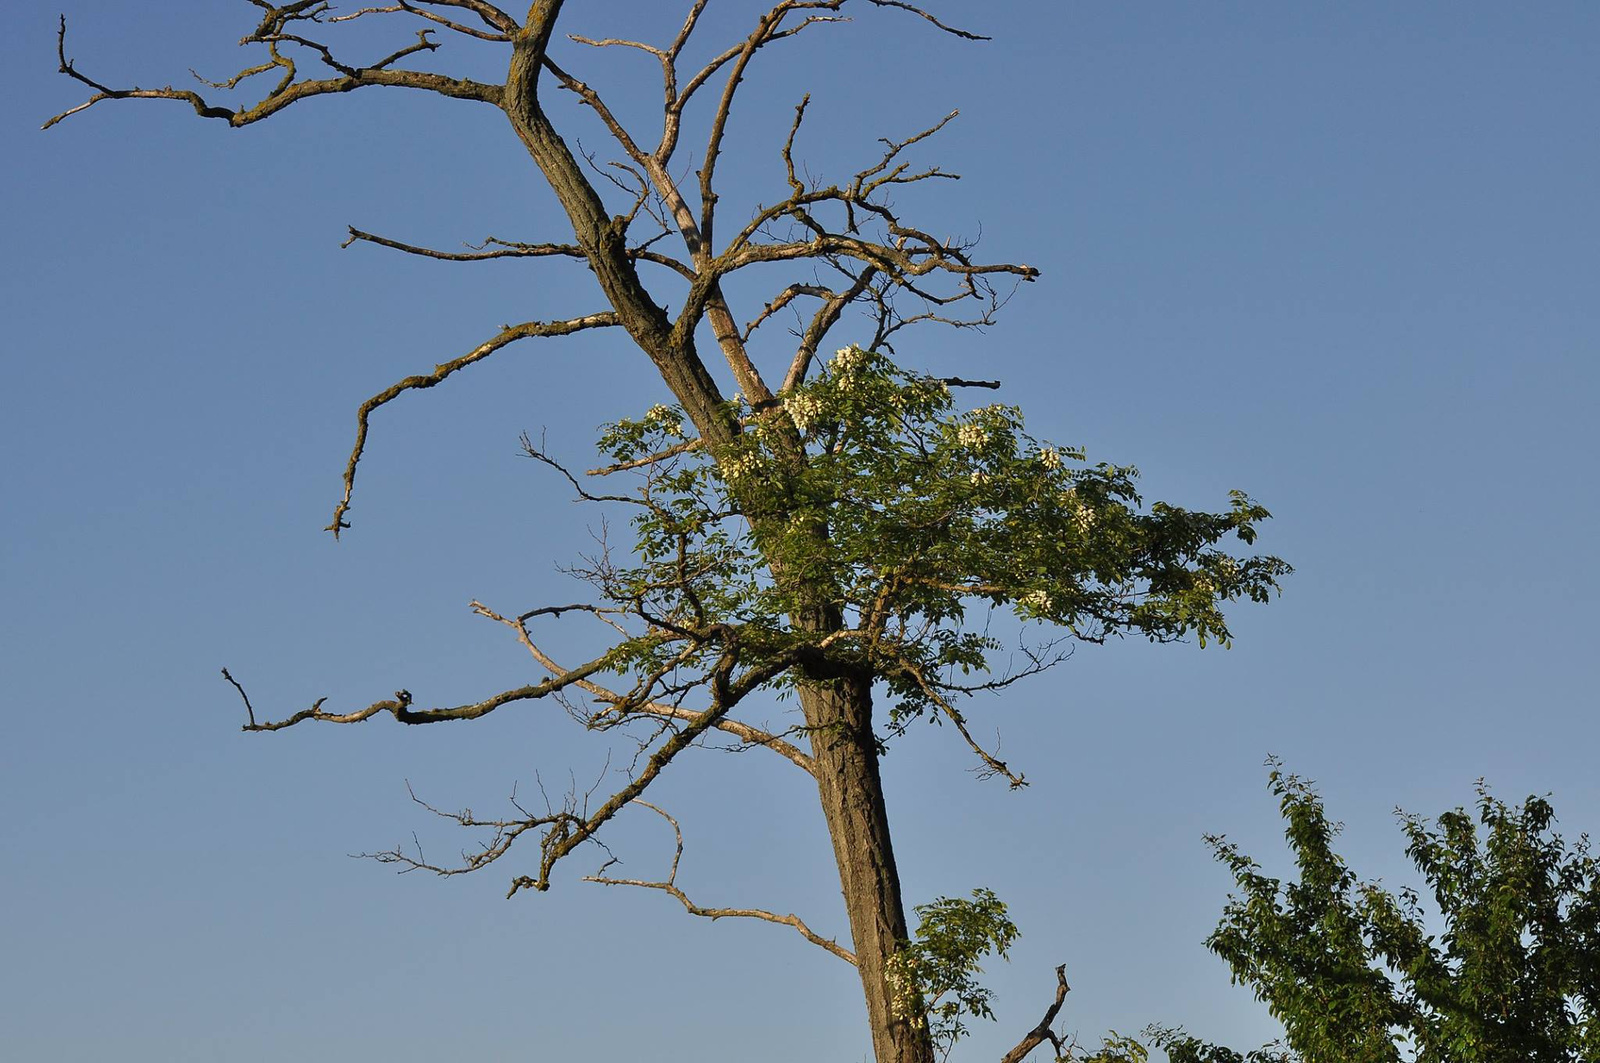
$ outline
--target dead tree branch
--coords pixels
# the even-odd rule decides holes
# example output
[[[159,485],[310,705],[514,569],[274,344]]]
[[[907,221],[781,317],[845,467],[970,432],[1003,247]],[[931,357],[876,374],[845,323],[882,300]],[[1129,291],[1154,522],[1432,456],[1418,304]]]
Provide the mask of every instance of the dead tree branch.
[[[484,359],[512,343],[526,338],[562,336],[587,329],[621,325],[616,312],[607,311],[561,321],[545,322],[533,321],[506,327],[489,340],[456,359],[437,365],[432,372],[406,377],[363,402],[357,412],[357,435],[343,476],[344,490],[328,529],[337,537],[342,530],[350,526],[344,519],[350,507],[357,468],[365,447],[371,414],[406,391],[432,388],[459,370]]]
[[[1039,1024],[1027,1033],[1019,1043],[1002,1057],[1001,1063],[1020,1063],[1037,1047],[1048,1040],[1059,1056],[1066,1056],[1066,1047],[1061,1037],[1052,1030],[1053,1024],[1070,990],[1065,974],[1065,964],[1056,967],[1057,983],[1055,997]]]
[[[392,698],[378,700],[361,709],[346,713],[333,713],[322,710],[327,698],[319,698],[311,706],[281,720],[257,722],[249,699],[243,687],[224,668],[223,676],[237,691],[245,703],[249,721],[242,729],[246,731],[277,731],[308,721],[344,724],[359,723],[386,711],[402,724],[420,724],[480,718],[507,704],[549,696],[605,670],[608,658],[603,656],[574,669],[560,671],[541,683],[526,685],[501,692],[478,702],[448,708],[412,709],[413,697],[408,690],[397,690]]]
[[[170,86],[156,89],[112,88],[81,73],[65,53],[66,19],[61,16],[58,32],[59,71],[95,91],[88,100],[50,118],[41,128],[48,129],[67,118],[106,100],[127,99],[166,99],[189,104],[200,117],[222,120],[237,128],[266,119],[293,104],[309,98],[375,86],[399,87],[428,91],[448,97],[501,105],[503,87],[430,72],[393,68],[393,64],[410,55],[440,48],[422,32],[417,43],[369,64],[357,65],[340,62],[324,45],[285,31],[290,21],[315,18],[304,13],[314,5],[302,2],[271,9],[260,27],[241,42],[266,44],[271,58],[266,63],[252,66],[220,84],[231,87],[248,77],[278,67],[285,71],[285,77],[266,95],[252,105],[238,110],[213,104],[194,91]],[[294,61],[279,47],[285,43],[309,49],[341,75],[333,78],[299,78]]]
[[[658,806],[636,798],[632,803],[654,811],[671,825],[675,833],[676,847],[667,879],[655,881],[610,877],[601,872],[584,877],[584,881],[611,886],[627,886],[664,892],[679,901],[690,915],[716,920],[724,918],[747,918],[790,926],[808,941],[853,965],[857,964],[855,956],[832,939],[823,937],[814,931],[799,917],[791,913],[786,915],[755,908],[705,907],[695,904],[675,882],[684,847],[682,831],[677,820]]]
[[[705,718],[709,710],[695,710],[617,692],[600,685],[588,677],[581,677],[572,684],[618,711],[693,724]],[[715,728],[738,739],[747,746],[768,748],[810,774],[814,773],[811,757],[783,738],[743,722],[723,716],[712,723]],[[534,611],[515,617],[501,615],[475,600],[470,607],[480,615],[510,628],[527,651],[541,666],[559,676],[566,672],[534,642],[527,628],[527,621],[540,611]]]

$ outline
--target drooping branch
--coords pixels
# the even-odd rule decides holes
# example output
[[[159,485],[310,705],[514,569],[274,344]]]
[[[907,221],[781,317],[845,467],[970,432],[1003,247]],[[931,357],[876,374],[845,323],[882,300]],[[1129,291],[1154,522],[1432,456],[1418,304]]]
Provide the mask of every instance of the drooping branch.
[[[1005,778],[1012,789],[1019,789],[1028,786],[1024,776],[1013,771],[993,753],[983,747],[972,735],[966,725],[965,717],[947,699],[941,699],[941,709],[973,752],[977,755],[984,765],[979,771],[979,778],[999,776]]]
[[[221,671],[223,678],[234,687],[241,697],[247,710],[248,729],[255,727],[257,722],[254,714],[253,707],[247,694],[242,686],[231,674],[225,666]]]
[[[680,902],[688,914],[713,920],[725,918],[748,918],[792,927],[806,940],[853,965],[857,962],[854,954],[838,944],[836,940],[823,937],[815,932],[799,917],[791,913],[786,915],[758,908],[706,907],[695,904],[675,882],[683,851],[683,834],[678,821],[660,807],[640,799],[635,799],[632,803],[654,811],[671,825],[675,833],[676,847],[668,875],[663,881],[610,877],[602,871],[584,877],[584,881],[611,886],[627,886],[664,892]]]
[[[920,7],[900,0],[867,0],[872,4],[879,7],[892,8],[910,12],[926,20],[944,32],[969,41],[987,41],[991,38],[950,26]]]
[[[371,413],[406,391],[434,387],[459,370],[484,359],[510,344],[526,338],[561,336],[592,328],[617,326],[621,323],[616,313],[607,311],[561,321],[543,322],[533,321],[503,328],[498,334],[460,357],[436,366],[432,372],[406,377],[363,402],[357,412],[357,435],[343,476],[344,490],[328,529],[337,537],[342,530],[350,526],[344,519],[350,507],[356,472],[365,447]]]
[[[901,658],[896,663],[898,671],[913,681],[927,699],[949,720],[966,743],[983,764],[983,768],[978,769],[981,779],[998,776],[1006,779],[1012,789],[1020,789],[1028,786],[1024,776],[1011,770],[1008,765],[982,746],[973,736],[966,725],[965,717],[950,699],[945,697],[938,685],[928,679],[921,668],[908,659]]]

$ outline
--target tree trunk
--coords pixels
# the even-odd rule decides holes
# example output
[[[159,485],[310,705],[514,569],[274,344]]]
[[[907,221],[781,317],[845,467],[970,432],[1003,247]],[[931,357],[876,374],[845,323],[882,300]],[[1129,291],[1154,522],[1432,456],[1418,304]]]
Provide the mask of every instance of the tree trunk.
[[[908,934],[878,765],[878,751],[872,728],[871,681],[853,677],[801,686],[800,699],[808,725],[821,804],[834,850],[866,1003],[877,1063],[933,1063],[933,1049],[925,1026],[916,1027],[893,1012],[886,965]]]
[[[878,767],[878,751],[872,728],[871,683],[869,677],[817,678],[800,686],[800,700],[808,724],[821,805],[833,844],[878,1063],[934,1063],[934,1052],[926,1028],[894,1015],[886,976],[888,962],[908,935]],[[723,405],[719,389],[694,349],[693,329],[675,327],[641,281],[625,246],[625,222],[607,216],[602,202],[573,155],[538,105],[537,88],[544,50],[564,0],[542,0],[531,7],[527,27],[514,42],[503,107],[524,146],[563,205],[598,282],[624,327],[650,358],[700,434],[714,449],[737,436],[739,424]],[[836,630],[840,619],[825,609],[800,621],[809,630]]]

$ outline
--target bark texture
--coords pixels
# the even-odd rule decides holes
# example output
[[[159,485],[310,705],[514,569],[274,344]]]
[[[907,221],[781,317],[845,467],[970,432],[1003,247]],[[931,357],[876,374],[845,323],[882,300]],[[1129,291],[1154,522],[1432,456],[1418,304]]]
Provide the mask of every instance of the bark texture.
[[[812,754],[820,799],[834,850],[869,1017],[877,1063],[932,1063],[935,1055],[925,1027],[916,1027],[894,1012],[886,965],[908,933],[880,775],[877,743],[873,733],[870,681],[853,677],[802,688],[800,698],[811,733]]]

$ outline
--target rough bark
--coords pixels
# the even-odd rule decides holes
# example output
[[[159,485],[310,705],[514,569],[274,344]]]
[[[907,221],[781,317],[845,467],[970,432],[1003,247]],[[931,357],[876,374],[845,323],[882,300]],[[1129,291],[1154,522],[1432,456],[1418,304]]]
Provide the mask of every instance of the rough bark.
[[[569,217],[575,237],[609,302],[638,346],[648,355],[702,437],[714,445],[728,440],[736,430],[722,406],[719,390],[694,348],[692,333],[675,330],[665,310],[653,301],[626,249],[625,223],[610,216],[573,154],[539,105],[537,90],[546,46],[562,3],[551,0],[541,10],[538,4],[527,28],[515,40],[502,104],[517,134]]]
[[[801,687],[800,699],[811,734],[813,763],[822,807],[833,846],[867,1008],[877,1063],[932,1063],[935,1054],[925,1027],[916,1027],[893,1013],[886,965],[908,933],[879,770],[877,746],[872,727],[872,700],[869,680],[849,677]]]

